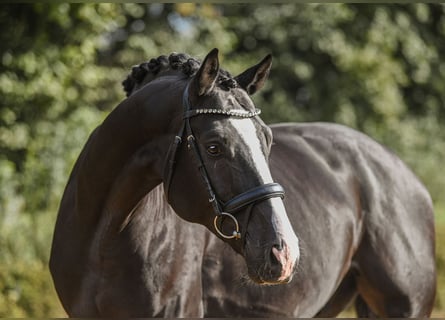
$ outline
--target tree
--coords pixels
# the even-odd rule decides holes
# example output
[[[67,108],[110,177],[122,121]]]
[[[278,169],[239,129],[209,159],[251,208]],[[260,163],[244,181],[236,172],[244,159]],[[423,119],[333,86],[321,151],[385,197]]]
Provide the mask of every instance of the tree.
[[[51,310],[58,312],[57,303],[46,266],[49,254],[50,243],[56,209],[69,171],[90,131],[103,116],[102,110],[111,103],[122,97],[117,80],[121,76],[114,70],[97,63],[97,53],[102,47],[101,34],[114,28],[114,18],[120,13],[117,5],[41,4],[37,4],[3,5],[0,14],[0,59],[0,234],[0,262],[1,268],[0,291],[3,298],[0,308],[0,316],[47,316]],[[107,87],[118,88],[109,91]]]
[[[417,3],[408,5],[392,4],[302,4],[221,6],[226,32],[237,34],[237,41],[229,57],[249,61],[260,53],[272,52],[274,63],[268,87],[257,101],[265,110],[264,115],[269,122],[286,121],[331,121],[345,124],[363,131],[394,150],[408,163],[427,185],[435,201],[441,201],[445,180],[436,173],[445,155],[445,133],[440,129],[445,117],[445,63],[440,57],[445,56],[445,30],[442,26],[445,18],[445,6],[441,4],[427,4]]]

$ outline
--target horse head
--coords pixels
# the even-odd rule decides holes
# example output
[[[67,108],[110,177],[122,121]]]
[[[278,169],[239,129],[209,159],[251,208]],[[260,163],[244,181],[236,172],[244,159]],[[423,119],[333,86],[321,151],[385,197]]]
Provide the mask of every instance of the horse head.
[[[254,282],[262,284],[272,284],[285,283],[291,280],[299,258],[298,240],[289,221],[283,201],[284,191],[281,186],[273,181],[269,167],[268,160],[272,143],[272,132],[259,117],[259,111],[249,97],[262,88],[268,76],[272,60],[269,54],[261,62],[233,78],[219,67],[218,50],[214,48],[205,58],[198,68],[182,81],[182,102],[178,117],[172,114],[171,135],[171,144],[166,157],[163,182],[168,201],[178,215],[188,221],[204,225],[244,257],[247,265],[249,276]],[[170,69],[163,73],[169,75]]]

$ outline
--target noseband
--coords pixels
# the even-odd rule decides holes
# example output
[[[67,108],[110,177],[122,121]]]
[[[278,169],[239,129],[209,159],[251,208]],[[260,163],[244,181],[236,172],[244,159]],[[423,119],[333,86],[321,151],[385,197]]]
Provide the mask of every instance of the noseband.
[[[239,223],[233,214],[247,206],[275,197],[279,197],[284,198],[284,190],[280,184],[276,183],[268,183],[251,189],[234,197],[225,203],[217,199],[215,192],[212,186],[198,147],[197,143],[190,124],[190,118],[202,115],[221,115],[229,117],[244,118],[253,118],[262,112],[258,109],[252,112],[244,110],[237,110],[233,109],[229,110],[213,109],[193,109],[189,101],[189,85],[187,85],[183,95],[183,105],[184,109],[182,125],[171,146],[168,151],[164,183],[166,197],[169,201],[169,193],[175,165],[177,151],[182,143],[184,136],[186,137],[188,149],[196,160],[200,174],[206,187],[210,202],[215,213],[214,226],[217,233],[222,237],[226,239],[240,239]],[[229,218],[233,221],[235,229],[232,233],[228,235],[223,233],[220,229],[218,222],[223,217]]]

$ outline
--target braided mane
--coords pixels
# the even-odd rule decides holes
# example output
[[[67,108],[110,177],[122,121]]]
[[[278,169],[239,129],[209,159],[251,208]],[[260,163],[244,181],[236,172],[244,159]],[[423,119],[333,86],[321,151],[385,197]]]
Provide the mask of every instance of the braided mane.
[[[176,70],[182,72],[185,76],[190,77],[194,75],[198,71],[201,64],[201,61],[186,54],[182,53],[172,53],[168,56],[162,55],[157,58],[153,58],[138,65],[133,66],[131,71],[122,83],[125,92],[128,97],[135,91],[154,79],[161,73],[171,70]],[[217,83],[222,87],[226,89],[237,87],[238,85],[235,79],[227,71],[220,69],[218,78],[217,79]]]

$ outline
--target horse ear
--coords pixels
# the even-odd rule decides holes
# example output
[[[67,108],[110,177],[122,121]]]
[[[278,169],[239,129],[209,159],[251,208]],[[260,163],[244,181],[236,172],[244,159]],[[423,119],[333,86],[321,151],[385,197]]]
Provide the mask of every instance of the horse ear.
[[[260,62],[256,65],[246,70],[234,78],[238,83],[249,95],[253,95],[255,93],[263,87],[268,77],[271,68],[272,62],[272,56],[273,55],[269,54]]]
[[[219,67],[218,50],[219,49],[215,48],[209,52],[202,63],[200,68],[194,77],[192,84],[192,90],[199,96],[205,95],[210,92],[213,88],[219,72]]]

